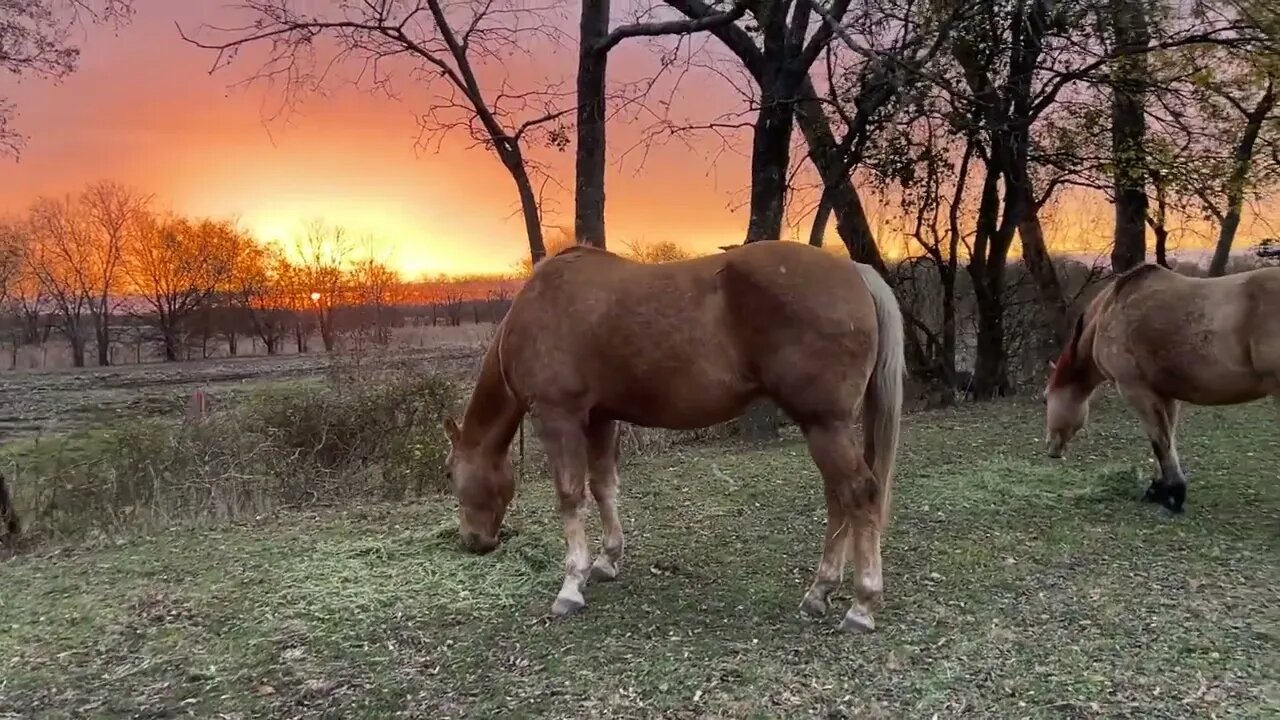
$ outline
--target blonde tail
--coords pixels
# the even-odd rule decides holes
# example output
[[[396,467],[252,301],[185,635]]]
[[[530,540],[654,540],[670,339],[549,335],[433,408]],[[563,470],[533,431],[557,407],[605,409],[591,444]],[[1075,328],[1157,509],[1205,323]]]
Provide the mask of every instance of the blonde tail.
[[[864,403],[864,457],[882,491],[881,521],[882,531],[888,523],[893,474],[898,449],[905,369],[904,327],[901,311],[891,288],[874,268],[865,264],[855,263],[873,298],[878,327],[877,358]]]

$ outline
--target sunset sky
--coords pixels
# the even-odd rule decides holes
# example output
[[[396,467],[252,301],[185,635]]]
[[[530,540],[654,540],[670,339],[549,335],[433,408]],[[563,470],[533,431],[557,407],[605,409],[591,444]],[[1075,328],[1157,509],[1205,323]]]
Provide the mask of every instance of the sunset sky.
[[[137,0],[135,20],[115,33],[94,27],[85,35],[80,70],[58,86],[32,79],[2,90],[18,106],[17,128],[30,137],[18,165],[5,168],[0,184],[0,212],[20,211],[37,195],[73,192],[94,178],[116,179],[157,195],[163,206],[194,214],[233,215],[263,239],[288,241],[305,221],[318,217],[379,239],[377,253],[408,273],[498,271],[511,268],[527,251],[513,184],[494,156],[457,134],[439,148],[414,148],[419,134],[415,114],[425,106],[408,91],[398,100],[344,85],[333,85],[330,97],[310,99],[286,119],[267,120],[281,94],[266,87],[228,89],[259,66],[250,56],[210,75],[213,54],[182,41],[174,23],[191,33],[203,23],[229,25],[235,18],[223,1]],[[678,141],[651,150],[640,169],[636,153],[619,169],[618,158],[642,136],[641,123],[614,122],[610,127],[611,156],[608,219],[611,244],[632,240],[674,240],[700,250],[739,240],[746,221],[740,204],[748,166],[742,155],[720,154],[720,143],[707,142],[695,150]],[[547,194],[554,199],[546,208],[547,224],[572,226],[572,154],[544,151],[538,156],[555,161]],[[679,101],[689,114],[709,117],[738,102],[732,86],[707,76]],[[621,48],[611,61],[611,79],[636,78],[652,68],[652,53],[640,45]],[[577,50],[539,53],[538,74],[572,83]],[[576,33],[576,19],[567,5],[563,25],[571,43]],[[615,1],[614,17],[623,18],[627,3]],[[750,151],[746,136],[737,151]]]
[[[202,37],[201,25],[233,25],[237,18],[225,0],[137,0],[135,21],[116,32],[93,27],[84,35],[81,69],[59,86],[33,79],[0,90],[18,107],[17,128],[30,137],[19,162],[0,174],[0,213],[21,212],[37,195],[73,192],[95,179],[115,179],[156,195],[161,206],[192,214],[236,217],[260,239],[290,244],[305,222],[318,218],[375,239],[374,254],[408,274],[507,271],[528,252],[512,181],[494,155],[458,134],[431,148],[418,147],[417,114],[426,109],[431,88],[398,75],[398,98],[333,82],[326,98],[310,96],[286,118],[271,117],[281,101],[281,91],[264,86],[230,89],[261,65],[251,51],[211,75],[214,54],[181,40],[176,25]],[[750,139],[745,130],[723,141],[706,133],[631,153],[655,118],[615,117],[609,125],[608,229],[611,248],[632,240],[671,240],[701,252],[740,240],[744,227]],[[706,123],[745,106],[732,82],[704,69],[692,71],[670,104],[672,117]],[[576,61],[577,3],[566,3],[558,23],[564,34],[564,48],[538,47],[532,59],[512,64],[515,85],[551,78],[572,89]],[[549,163],[545,226],[572,227],[573,153],[540,149],[533,156]],[[622,45],[610,56],[610,86],[645,77],[657,67],[657,54],[644,41]],[[1093,245],[1109,237],[1112,209],[1104,203],[1088,203],[1065,228]],[[614,0],[614,23],[624,22],[636,6],[629,0]],[[697,41],[717,54],[717,42],[708,37]],[[338,71],[351,78],[358,69],[351,63]],[[671,85],[665,84],[653,96],[669,97]],[[1058,248],[1077,241],[1058,237]],[[1203,245],[1207,237],[1182,242]],[[1248,219],[1241,240],[1251,233]]]

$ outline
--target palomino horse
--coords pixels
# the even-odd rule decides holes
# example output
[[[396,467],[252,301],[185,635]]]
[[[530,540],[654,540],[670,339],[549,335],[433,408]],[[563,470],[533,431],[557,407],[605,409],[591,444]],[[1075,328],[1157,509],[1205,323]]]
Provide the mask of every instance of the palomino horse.
[[[460,540],[472,553],[492,550],[515,486],[507,451],[526,411],[531,411],[554,478],[567,546],[564,581],[551,609],[555,617],[583,609],[585,582],[615,579],[625,543],[617,509],[617,422],[672,429],[698,429],[734,419],[757,397],[768,396],[800,426],[825,484],[827,527],[822,559],[801,608],[812,615],[826,612],[828,595],[841,581],[848,548],[852,550],[857,598],[840,625],[846,630],[873,629],[872,609],[882,595],[880,536],[888,515],[888,499],[898,442],[904,368],[902,316],[891,290],[873,269],[799,243],[776,241],[745,245],[716,255],[646,266],[602,250],[574,246],[541,263],[515,298],[490,345],[460,425],[448,418],[444,426],[452,448],[445,465],[459,506]],[[602,553],[591,563],[582,517],[588,487],[598,506],[603,534]],[[865,408],[863,449],[854,434],[860,408]]]
[[[1090,397],[1098,386],[1109,379],[1140,416],[1159,465],[1159,474],[1149,487],[1145,497],[1176,513],[1182,513],[1187,484],[1179,462],[1175,439],[1180,401],[1205,406],[1246,403],[1270,396],[1280,401],[1280,268],[1266,268],[1215,278],[1192,278],[1149,263],[1119,276],[1092,300],[1075,325],[1072,338],[1055,363],[1045,391],[1047,454],[1059,459],[1069,441],[1086,422]]]

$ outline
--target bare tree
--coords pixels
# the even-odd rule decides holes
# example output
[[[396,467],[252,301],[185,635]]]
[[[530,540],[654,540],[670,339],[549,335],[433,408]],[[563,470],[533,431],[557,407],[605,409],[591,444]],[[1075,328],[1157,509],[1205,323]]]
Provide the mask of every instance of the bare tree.
[[[104,181],[91,184],[78,199],[85,215],[87,245],[85,252],[84,290],[88,296],[89,310],[96,334],[98,362],[100,366],[110,365],[110,324],[117,300],[115,294],[122,276],[124,256],[130,240],[140,229],[150,198],[115,182]]]
[[[351,283],[353,287],[353,299],[358,308],[367,314],[362,324],[371,327],[373,340],[377,344],[385,346],[390,343],[390,310],[403,299],[403,282],[400,276],[386,264],[369,256],[355,263],[351,272]]]
[[[57,317],[58,328],[70,345],[73,366],[81,368],[85,365],[86,336],[83,316],[89,312],[91,303],[87,287],[88,272],[91,265],[89,231],[85,216],[73,198],[67,197],[62,199],[42,198],[31,207],[30,220],[33,242],[30,265]]]
[[[346,301],[349,280],[348,259],[353,249],[352,242],[344,227],[331,227],[318,220],[310,223],[305,233],[296,243],[296,252],[300,259],[299,270],[304,292],[309,296],[320,332],[325,351],[332,352],[336,346],[337,332],[334,323],[334,311]]]
[[[19,80],[28,76],[56,82],[77,70],[80,52],[74,37],[75,30],[91,24],[119,25],[131,18],[132,0],[6,0],[0,3],[0,69]],[[26,137],[12,125],[17,108],[4,97],[0,95],[0,155],[18,156]]]
[[[125,266],[128,279],[145,300],[151,312],[151,319],[160,334],[165,361],[179,360],[187,320],[204,306],[220,287],[224,287],[234,268],[236,251],[241,244],[241,235],[230,222],[206,219],[196,220],[178,216],[156,217],[148,215],[140,224],[140,231],[132,244]]]
[[[437,96],[420,120],[425,134],[440,139],[455,129],[466,133],[476,144],[494,152],[514,181],[533,263],[545,256],[541,226],[541,207],[531,174],[536,168],[526,153],[530,143],[544,143],[562,149],[569,143],[563,120],[573,109],[559,107],[566,95],[551,84],[537,89],[518,89],[508,83],[515,56],[531,57],[537,46],[559,43],[559,34],[551,20],[557,4],[523,0],[465,0],[449,3],[433,0],[409,3],[384,0],[334,4],[325,10],[302,0],[246,0],[237,7],[253,19],[239,27],[211,28],[217,39],[195,40],[183,34],[190,43],[216,52],[215,70],[230,63],[241,49],[260,45],[268,48],[268,59],[247,81],[282,82],[287,102],[291,103],[302,93],[319,88],[336,65],[349,60],[361,63],[374,87],[394,94],[395,69],[404,58],[417,62],[410,79],[436,88]],[[488,88],[480,80],[482,74],[490,78]]]
[[[285,331],[284,291],[281,280],[287,273],[288,262],[278,247],[249,242],[238,256],[229,280],[229,286],[234,304],[245,312],[253,333],[262,340],[268,355],[278,354]]]
[[[21,292],[20,279],[27,255],[29,242],[28,233],[19,221],[11,221],[0,222],[0,303],[7,303],[13,300],[15,294]]]

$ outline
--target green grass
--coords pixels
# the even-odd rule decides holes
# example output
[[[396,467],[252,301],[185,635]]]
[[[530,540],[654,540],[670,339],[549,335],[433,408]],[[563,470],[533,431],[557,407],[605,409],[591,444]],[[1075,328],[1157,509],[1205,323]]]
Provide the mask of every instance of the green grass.
[[[1065,462],[1041,455],[1040,405],[1025,400],[908,417],[892,526],[885,540],[886,603],[875,634],[849,637],[835,630],[849,587],[822,621],[804,620],[796,610],[819,556],[823,518],[820,483],[802,445],[791,440],[768,447],[688,446],[625,467],[621,505],[629,549],[618,582],[588,588],[586,614],[554,623],[545,616],[560,580],[563,543],[548,482],[540,477],[523,487],[511,515],[512,536],[493,556],[471,558],[454,549],[454,519],[448,503],[359,507],[336,513],[294,515],[213,530],[174,531],[102,547],[65,548],[0,564],[0,717],[452,717],[468,716],[675,717],[1276,717],[1280,710],[1280,439],[1272,405],[1188,410],[1179,447],[1192,483],[1186,515],[1170,520],[1137,499],[1151,470],[1147,444],[1130,412],[1109,398]]]

